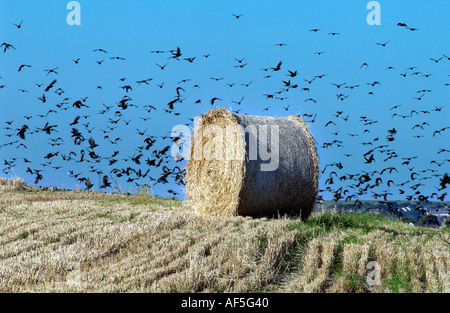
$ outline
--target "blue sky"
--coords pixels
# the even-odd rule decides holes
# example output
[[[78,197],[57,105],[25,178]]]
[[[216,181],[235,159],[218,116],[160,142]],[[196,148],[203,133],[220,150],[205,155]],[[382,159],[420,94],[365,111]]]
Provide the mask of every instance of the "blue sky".
[[[3,176],[20,176],[33,183],[34,175],[25,172],[27,168],[42,169],[43,179],[39,185],[74,188],[77,181],[66,174],[70,170],[90,178],[98,191],[100,175],[89,172],[91,163],[64,162],[59,154],[51,163],[59,169],[43,166],[46,153],[59,151],[64,154],[74,151],[78,160],[87,143],[73,145],[69,125],[77,115],[90,115],[76,126],[88,139],[91,135],[99,145],[95,152],[106,157],[119,150],[118,162],[110,167],[107,160],[95,165],[125,190],[135,190],[135,185],[109,173],[112,169],[133,165],[121,160],[134,155],[143,138],[136,130],[147,130],[146,135],[167,136],[174,125],[190,123],[190,119],[216,106],[231,108],[249,114],[285,116],[291,114],[318,114],[310,128],[317,142],[321,169],[334,162],[342,162],[343,170],[329,165],[320,178],[319,189],[348,189],[349,181],[334,179],[334,185],[325,184],[332,170],[339,176],[381,172],[384,168],[396,167],[399,171],[380,175],[384,182],[359,197],[370,200],[374,193],[390,192],[389,199],[403,199],[416,191],[409,187],[420,183],[419,190],[424,196],[436,192],[440,177],[449,169],[450,153],[438,151],[449,148],[450,128],[432,136],[434,131],[448,127],[449,77],[449,60],[444,57],[437,63],[431,60],[450,54],[448,14],[450,5],[449,1],[381,1],[381,25],[367,25],[366,1],[81,1],[81,25],[69,26],[66,21],[68,1],[0,1],[0,41],[16,47],[0,53],[0,98],[0,161],[16,159],[13,170],[3,169]],[[118,145],[112,145],[103,137],[109,118],[115,119],[116,103],[126,94],[136,106],[126,109],[109,139],[122,138]],[[28,135],[25,142],[16,136],[16,129],[27,123],[32,131],[47,123],[58,125],[57,132],[48,135],[41,132]],[[172,181],[167,184],[155,184],[153,192],[166,197],[170,188],[183,197],[183,188]],[[288,79],[299,87],[281,95],[287,99],[267,99],[265,95],[281,90]],[[164,112],[168,102],[175,98],[177,86],[183,87],[183,103],[176,103],[173,113]],[[181,48],[182,58],[169,60],[170,53],[149,53],[155,50],[171,50]],[[375,162],[366,165],[363,154],[379,145],[389,145],[373,152]],[[87,97],[88,108],[80,110],[72,107],[72,102]],[[50,138],[64,138],[61,146],[50,147]],[[161,149],[172,142],[158,138],[155,148]],[[68,110],[62,111],[55,106],[67,97]],[[260,70],[275,66],[282,60],[282,69],[277,72]],[[394,141],[387,141],[388,129],[397,129]],[[103,104],[114,107],[107,114],[99,115]],[[410,116],[411,109],[417,111],[411,118],[392,117],[393,113]],[[337,138],[342,146],[322,147]],[[162,174],[160,167],[149,172],[156,179]],[[49,92],[42,91],[55,78],[57,82]],[[185,163],[172,161],[163,164],[171,168]],[[414,31],[398,26],[399,21],[419,30]],[[378,122],[365,126],[361,116]],[[408,181],[404,186],[385,185],[389,179],[398,184]],[[298,77],[288,78],[288,70],[299,72]],[[52,109],[58,111],[43,118],[37,117]],[[158,108],[150,113],[144,110],[146,104]],[[45,70],[57,67],[58,74],[47,74]],[[209,100],[214,97],[222,98],[212,107]],[[135,83],[151,77],[150,85]],[[45,93],[49,100],[44,103],[37,99]],[[120,86],[129,85],[134,89],[127,93]],[[65,91],[60,97],[54,92],[58,87]],[[151,158],[151,148],[140,161]],[[92,51],[98,48],[108,50],[107,54]],[[324,198],[332,198],[332,193],[323,191]],[[403,158],[415,157],[407,166]],[[236,59],[248,64],[241,69]],[[342,102],[336,95],[340,93],[347,97]],[[32,65],[17,72],[21,64]],[[421,100],[413,99],[421,96],[424,89],[428,90]],[[22,21],[22,26],[19,30],[13,24]],[[322,74],[310,84],[305,81]],[[169,63],[162,71],[155,63],[162,65]],[[109,59],[117,55],[127,60]],[[392,151],[397,155],[385,161]],[[219,82],[209,77],[224,77]],[[185,58],[196,57],[191,64]],[[241,104],[232,103],[245,97]],[[243,14],[238,20],[232,14]],[[24,164],[23,157],[33,162]],[[377,80],[381,85],[369,86]],[[329,120],[337,124],[325,126]],[[359,84],[352,90],[345,87]],[[413,126],[424,123],[423,129]],[[341,88],[331,85],[345,83]],[[28,146],[16,148],[21,142]],[[87,129],[80,124],[88,122]],[[412,172],[418,173],[412,181]],[[389,41],[386,46],[376,45]],[[23,116],[33,116],[29,121]],[[371,141],[372,145],[361,144]]]

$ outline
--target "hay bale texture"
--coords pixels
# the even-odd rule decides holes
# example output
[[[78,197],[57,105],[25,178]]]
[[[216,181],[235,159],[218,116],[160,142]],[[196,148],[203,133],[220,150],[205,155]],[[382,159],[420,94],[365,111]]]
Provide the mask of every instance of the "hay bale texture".
[[[296,116],[280,117],[258,116],[234,114],[228,110],[219,108],[211,110],[200,117],[194,130],[186,170],[186,199],[198,214],[212,216],[226,216],[241,215],[248,216],[299,215],[304,219],[309,216],[313,208],[318,185],[318,159],[313,137],[304,121]],[[267,146],[265,151],[272,152],[278,147],[278,160],[269,160],[262,158],[258,151],[258,156],[255,160],[254,151],[250,149],[255,143],[255,137],[267,126]],[[273,170],[260,170],[271,161],[279,165]],[[272,130],[272,126],[278,129],[278,136]],[[215,131],[211,132],[211,128],[217,130],[217,126],[224,132]],[[278,143],[272,140],[272,136],[278,138]],[[262,143],[256,140],[258,149]]]

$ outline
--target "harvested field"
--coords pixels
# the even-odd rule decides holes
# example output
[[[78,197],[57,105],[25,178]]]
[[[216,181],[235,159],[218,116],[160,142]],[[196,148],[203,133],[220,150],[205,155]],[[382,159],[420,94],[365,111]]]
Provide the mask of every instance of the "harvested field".
[[[33,188],[0,190],[0,292],[258,292],[262,291],[279,292],[449,292],[450,238],[448,229],[419,228],[382,216],[351,213],[346,214],[314,213],[306,222],[296,218],[267,219],[237,216],[222,218],[196,216],[182,201],[150,197],[145,194],[133,196],[104,194],[76,191],[47,191]],[[371,260],[379,263],[379,285],[369,286],[366,279],[372,271],[366,267]]]

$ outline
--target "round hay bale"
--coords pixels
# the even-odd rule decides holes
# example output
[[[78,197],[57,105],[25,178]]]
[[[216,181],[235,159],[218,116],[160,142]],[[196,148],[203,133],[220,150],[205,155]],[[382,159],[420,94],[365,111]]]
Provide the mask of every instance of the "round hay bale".
[[[212,216],[225,216],[242,215],[246,216],[299,215],[304,219],[309,216],[314,206],[318,183],[318,159],[313,137],[304,121],[297,116],[277,117],[234,114],[228,110],[219,108],[211,110],[200,117],[194,130],[186,170],[186,199],[198,214]]]

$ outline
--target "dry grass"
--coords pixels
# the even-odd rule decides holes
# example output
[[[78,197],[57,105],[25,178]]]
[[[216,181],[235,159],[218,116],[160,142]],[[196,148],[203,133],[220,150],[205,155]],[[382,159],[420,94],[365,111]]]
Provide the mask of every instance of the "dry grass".
[[[379,216],[360,214],[313,214],[305,223],[298,218],[260,219],[239,216],[222,218],[197,216],[180,201],[139,196],[110,195],[85,192],[25,190],[0,191],[0,292],[252,292],[261,291],[284,292],[368,292],[365,281],[367,262],[378,261],[381,267],[381,285],[374,288],[371,292],[449,292],[449,230],[418,228]]]
[[[22,178],[18,178],[8,179],[4,177],[0,177],[0,191],[9,191],[20,190],[24,189],[25,185],[25,183],[23,179]]]

